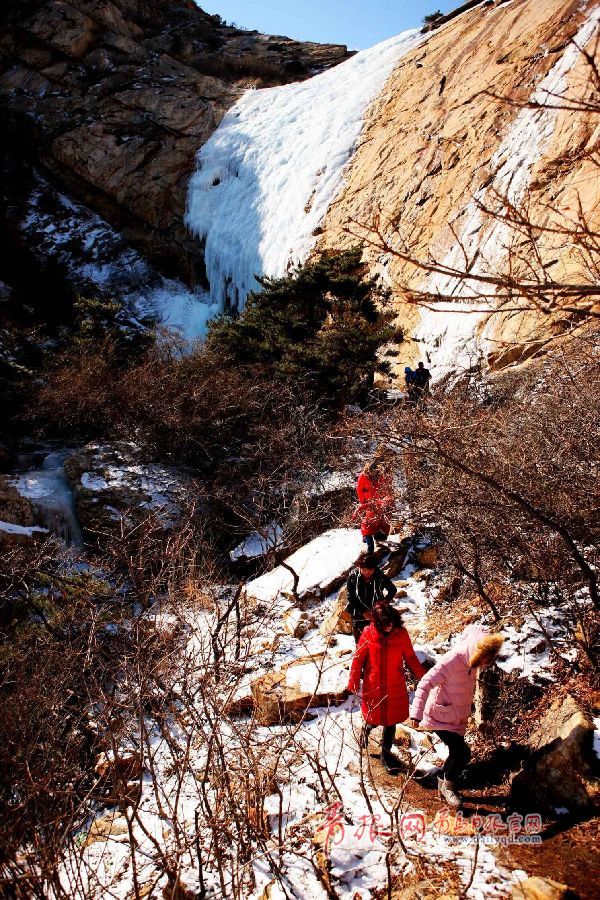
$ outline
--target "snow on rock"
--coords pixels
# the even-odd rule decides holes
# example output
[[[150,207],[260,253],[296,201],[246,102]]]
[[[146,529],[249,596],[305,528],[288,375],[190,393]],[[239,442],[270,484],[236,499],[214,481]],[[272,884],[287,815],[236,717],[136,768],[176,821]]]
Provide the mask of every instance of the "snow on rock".
[[[312,487],[305,492],[310,497],[320,496],[338,491],[350,490],[354,491],[356,478],[352,473],[341,471],[328,471],[320,474]]]
[[[100,216],[51,188],[45,180],[36,175],[36,184],[30,196],[27,211],[20,226],[26,241],[31,242],[41,257],[59,262],[82,293],[87,289],[111,297],[117,296],[122,299],[125,310],[118,318],[120,325],[140,329],[142,325],[139,319],[157,322],[180,334],[189,343],[205,335],[207,323],[217,310],[210,307],[207,293],[190,291],[182,282],[161,276]]]
[[[523,200],[531,179],[532,171],[551,139],[558,117],[558,110],[551,108],[567,90],[567,77],[580,55],[579,47],[585,47],[600,24],[600,10],[594,9],[560,58],[536,88],[529,102],[537,104],[537,108],[523,108],[518,113],[489,163],[493,178],[490,184],[476,193],[453,225],[460,236],[440,264],[443,269],[463,271],[465,264],[465,251],[472,264],[469,269],[470,275],[496,275],[500,272],[513,231],[507,223],[489,217],[481,209],[481,204],[493,209],[499,206],[497,196],[505,197],[517,208]],[[479,340],[476,334],[494,307],[494,286],[440,272],[432,274],[422,289],[441,298],[420,309],[420,321],[414,333],[414,339],[421,342],[431,368],[433,381],[437,381],[457,370],[469,370],[476,365],[486,347],[485,328]]]
[[[564,611],[560,607],[550,606],[533,615],[528,616],[518,628],[507,624],[501,628],[505,639],[497,665],[505,672],[519,671],[521,677],[531,680],[539,680],[548,681],[553,679],[553,660],[544,631],[551,639],[555,652],[567,660],[573,661],[577,656],[577,651],[573,646],[570,626]]]
[[[222,311],[228,306],[241,309],[249,292],[259,288],[255,275],[283,276],[293,265],[305,260],[316,241],[315,231],[342,183],[344,169],[359,139],[366,109],[378,94],[399,59],[423,38],[417,30],[410,30],[360,53],[337,66],[303,82],[246,92],[226,115],[220,125],[198,153],[197,170],[190,178],[186,224],[205,244],[205,261],[212,303]]]
[[[100,491],[107,490],[109,486],[109,482],[105,478],[89,472],[84,472],[81,477],[81,483],[84,488],[93,491]]]
[[[273,725],[285,720],[300,721],[310,707],[322,707],[341,702],[345,699],[348,679],[348,664],[352,651],[347,649],[336,652],[313,654],[287,663],[281,669],[262,675],[251,684],[252,701],[256,721],[263,725]],[[241,707],[248,706],[242,702]]]
[[[340,528],[330,530],[316,538],[287,558],[285,562],[298,576],[297,594],[299,599],[306,599],[325,596],[338,583],[342,580],[352,566],[362,547],[362,539],[359,531],[355,529]],[[294,578],[289,569],[280,565],[270,572],[248,582],[246,590],[248,597],[272,603],[279,595],[294,599]]]
[[[32,537],[34,533],[48,533],[48,529],[38,526],[22,526],[12,523],[0,521],[0,531],[8,534],[22,536]]]
[[[138,499],[138,507],[156,511],[164,518],[172,522],[178,518],[180,510],[172,496],[178,485],[173,473],[163,467],[156,464],[132,465],[122,467],[110,465],[104,470],[104,476],[85,472],[81,477],[81,486],[92,492],[116,491],[123,490],[142,495]]]
[[[182,507],[192,495],[193,489],[188,480],[177,471],[145,459],[140,448],[132,442],[115,442],[111,444],[90,444],[70,454],[66,461],[67,476],[73,488],[78,515],[87,531],[97,533],[110,532],[121,525],[130,526],[134,521],[138,522],[153,514],[164,528],[170,528],[179,520]]]
[[[271,522],[262,529],[251,533],[228,554],[233,563],[242,560],[254,559],[266,555],[269,551],[274,549],[282,543],[283,535],[283,529],[277,522]]]

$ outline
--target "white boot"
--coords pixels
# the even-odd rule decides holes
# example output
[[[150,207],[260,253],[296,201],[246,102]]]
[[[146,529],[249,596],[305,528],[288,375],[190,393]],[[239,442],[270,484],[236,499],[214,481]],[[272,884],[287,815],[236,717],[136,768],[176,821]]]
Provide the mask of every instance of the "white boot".
[[[455,788],[455,783],[446,779],[445,777],[441,778],[438,777],[438,789],[440,797],[451,807],[457,809],[462,805],[462,800],[459,794],[456,793]]]

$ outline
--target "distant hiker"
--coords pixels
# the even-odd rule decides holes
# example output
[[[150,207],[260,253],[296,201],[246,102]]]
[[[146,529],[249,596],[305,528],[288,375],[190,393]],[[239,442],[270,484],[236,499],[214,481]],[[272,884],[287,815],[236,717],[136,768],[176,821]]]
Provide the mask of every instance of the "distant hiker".
[[[384,541],[390,533],[390,521],[394,505],[392,484],[386,474],[385,467],[382,461],[375,460],[366,464],[358,478],[356,488],[359,506],[356,514],[361,515],[361,532],[369,553],[374,553],[375,547],[375,540]]]
[[[429,393],[429,383],[431,379],[431,372],[425,367],[423,362],[419,362],[416,371],[412,374],[414,375],[415,399],[420,400]]]
[[[415,393],[416,383],[416,372],[412,370],[410,366],[406,366],[404,370],[405,374],[406,395],[409,402],[414,402],[416,399]]]
[[[379,602],[390,602],[396,594],[397,589],[393,582],[377,567],[377,560],[373,554],[362,552],[355,563],[355,567],[350,573],[347,580],[347,602],[346,611],[352,615],[353,633],[357,644],[361,635],[370,620],[373,607]]]
[[[447,746],[449,753],[443,768],[443,777],[438,779],[438,787],[441,798],[452,807],[458,808],[462,801],[456,790],[456,781],[470,760],[471,752],[463,737],[471,711],[475,687],[477,669],[492,665],[495,661],[504,640],[501,634],[489,634],[485,628],[478,625],[471,625],[466,628],[453,649],[444,654],[437,664],[427,672],[418,684],[410,711],[410,726],[434,731]]]
[[[377,602],[373,608],[372,621],[363,631],[352,661],[348,689],[351,693],[357,693],[362,678],[362,700],[361,709],[365,724],[361,731],[360,746],[366,750],[370,733],[375,726],[383,726],[381,761],[388,772],[396,772],[399,768],[399,760],[392,752],[396,725],[408,718],[409,708],[408,696],[403,667],[406,663],[416,678],[422,678],[425,671],[414,651],[408,632],[403,626],[399,611],[387,603]]]

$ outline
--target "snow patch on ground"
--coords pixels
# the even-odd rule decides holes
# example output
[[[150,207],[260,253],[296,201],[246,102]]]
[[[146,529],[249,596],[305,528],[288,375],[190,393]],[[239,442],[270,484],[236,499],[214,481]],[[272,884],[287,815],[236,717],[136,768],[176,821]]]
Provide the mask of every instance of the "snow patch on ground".
[[[508,625],[502,627],[502,634],[506,637],[497,666],[506,672],[520,671],[520,676],[529,680],[549,681],[553,679],[553,668],[554,660],[549,648],[546,633],[551,640],[555,651],[566,660],[575,660],[578,651],[572,646],[571,631],[563,610],[555,606],[551,606],[533,615],[528,616],[518,628]]]
[[[292,896],[314,900],[328,896],[311,861],[316,859],[316,847],[324,848],[330,862],[330,875],[335,895],[346,900],[371,897],[387,885],[386,857],[393,810],[401,795],[403,778],[392,784],[383,782],[370,753],[360,752],[357,741],[362,724],[359,700],[353,696],[337,706],[311,709],[311,717],[294,726],[254,727],[253,746],[261,765],[271,758],[280,758],[277,774],[277,791],[267,796],[264,809],[268,831],[264,851],[254,854],[251,864],[255,884],[245,895],[254,900]],[[205,718],[200,702],[194,710],[192,741],[180,714],[161,724],[167,735],[150,719],[145,720],[157,783],[156,787],[148,774],[142,779],[142,795],[131,823],[137,848],[138,885],[163,884],[153,841],[167,851],[175,833],[187,835],[192,846],[197,827],[196,813],[215,786],[204,775],[207,745],[216,723]],[[336,601],[337,591],[310,606],[316,626],[301,640],[282,633],[281,622],[273,620],[279,609],[293,606],[279,597],[279,582],[275,578],[263,595],[274,599],[251,634],[243,657],[254,678],[280,669],[283,664],[313,653],[316,657],[286,668],[291,679],[302,690],[313,691],[316,678],[330,678],[336,692],[347,678],[354,642],[351,636],[336,635],[335,649],[330,649],[317,627]],[[497,860],[493,847],[462,842],[433,830],[430,814],[423,840],[406,839],[407,855],[396,841],[390,862],[394,876],[412,873],[421,855],[426,861],[455,866],[469,900],[510,896],[513,882],[527,876],[522,871],[510,872]],[[132,892],[129,834],[122,818],[108,841],[85,844],[87,829],[81,835],[82,852],[96,880],[96,890],[123,899]],[[310,587],[344,571],[354,558],[360,537],[357,532],[337,528],[299,550],[303,581]],[[181,653],[182,669],[202,673],[202,660],[212,659],[211,628],[216,621],[212,611],[189,611],[190,640]],[[409,596],[399,600],[410,632],[423,619],[429,590],[414,577],[414,566],[406,566],[400,577]],[[411,730],[413,757],[423,771],[432,771],[444,758],[445,745],[424,746],[429,735]],[[243,730],[252,727],[251,720],[240,720],[234,729],[226,722],[217,723],[226,751],[229,777],[234,773]],[[199,891],[198,873],[188,853],[180,857],[182,884]],[[204,885],[207,896],[222,894],[218,876],[205,860]],[[263,649],[266,622],[279,639],[274,649]],[[337,823],[327,847],[318,838],[334,819]],[[149,612],[147,616],[170,625],[169,615]],[[176,762],[185,757],[188,761],[183,775],[178,775]],[[276,868],[284,874],[285,893],[273,873]],[[373,751],[380,735],[376,730],[371,743]],[[409,811],[407,801],[401,801],[400,812]],[[198,835],[201,847],[205,831]],[[171,686],[176,697],[177,682]],[[328,566],[323,554],[327,548]]]
[[[205,242],[205,259],[212,303],[219,309],[243,308],[248,293],[259,288],[255,275],[283,276],[294,265],[305,260],[316,241],[315,231],[342,184],[343,172],[359,140],[366,109],[380,91],[399,59],[423,39],[419,31],[413,29],[381,43],[304,82],[246,92],[231,109],[197,156],[197,170],[190,178],[186,222],[191,231]]]

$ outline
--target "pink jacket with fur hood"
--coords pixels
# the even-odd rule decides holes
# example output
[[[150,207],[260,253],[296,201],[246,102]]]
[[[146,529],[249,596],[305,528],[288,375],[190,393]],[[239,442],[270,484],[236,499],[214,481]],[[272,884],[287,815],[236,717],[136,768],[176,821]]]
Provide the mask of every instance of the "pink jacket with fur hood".
[[[476,671],[469,668],[469,661],[472,657],[478,642],[489,634],[486,629],[478,625],[469,625],[459,639],[455,647],[443,655],[439,662],[425,674],[418,684],[410,711],[410,717],[420,721],[423,728],[439,731],[448,731],[464,734],[471,711],[475,686]]]

